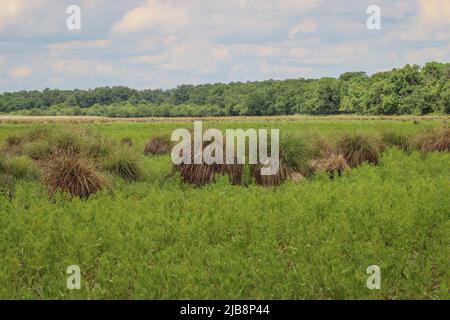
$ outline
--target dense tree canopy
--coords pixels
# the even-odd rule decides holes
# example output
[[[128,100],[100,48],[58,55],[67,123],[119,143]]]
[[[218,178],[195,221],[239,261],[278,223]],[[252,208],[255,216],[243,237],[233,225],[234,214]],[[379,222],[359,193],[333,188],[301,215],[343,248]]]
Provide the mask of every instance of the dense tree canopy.
[[[395,115],[400,114],[409,114],[450,113],[450,64],[431,62],[422,67],[415,65],[407,65],[402,68],[379,73],[369,76],[364,72],[347,72],[336,78],[277,80],[243,83],[239,82],[226,84],[182,85],[174,89],[166,90],[157,89],[137,90],[122,86],[97,88],[92,90],[63,90],[23,91],[11,93],[1,93],[0,98],[0,113],[32,115],[88,115],[120,117],[172,116],[277,115],[304,114],[337,114],[342,113]]]

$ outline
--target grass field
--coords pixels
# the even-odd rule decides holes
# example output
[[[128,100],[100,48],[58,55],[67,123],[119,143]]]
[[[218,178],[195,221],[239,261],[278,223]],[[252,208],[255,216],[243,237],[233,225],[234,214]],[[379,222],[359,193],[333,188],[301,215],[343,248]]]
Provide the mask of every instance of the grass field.
[[[112,175],[106,176],[108,187],[87,199],[71,198],[67,194],[57,193],[50,198],[45,184],[39,179],[18,179],[12,198],[0,193],[0,298],[70,299],[74,298],[155,299],[450,299],[450,152],[407,152],[394,148],[383,148],[378,166],[365,163],[332,180],[324,171],[300,182],[287,181],[279,187],[269,188],[251,184],[247,186],[231,186],[226,177],[219,177],[215,183],[198,189],[182,183],[179,175],[171,176],[172,166],[169,156],[143,156],[144,145],[151,136],[168,134],[179,127],[192,128],[188,118],[177,122],[79,121],[46,121],[0,118],[0,144],[4,143],[8,136],[25,134],[41,127],[57,129],[90,129],[117,142],[126,137],[131,138],[133,143],[128,152],[138,157],[143,169],[143,179],[131,183]],[[204,125],[211,128],[279,128],[282,132],[291,132],[306,140],[318,135],[331,142],[346,132],[361,133],[380,138],[382,132],[395,131],[414,136],[442,126],[449,118],[431,118],[367,119],[335,118],[261,119],[253,118],[226,120],[207,119]],[[81,290],[68,290],[66,286],[66,268],[71,265],[79,265],[82,277]],[[381,266],[381,290],[368,290],[366,268],[371,265]]]

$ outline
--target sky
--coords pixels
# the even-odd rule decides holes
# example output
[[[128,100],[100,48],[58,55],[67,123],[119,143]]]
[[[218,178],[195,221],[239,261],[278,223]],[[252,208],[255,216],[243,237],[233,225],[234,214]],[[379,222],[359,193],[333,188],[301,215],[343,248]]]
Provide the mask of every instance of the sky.
[[[187,0],[0,0],[0,92],[49,88],[68,89],[85,89],[103,86],[125,85],[136,89],[155,88],[171,88],[183,84],[195,84],[273,79],[335,77],[346,71],[365,71],[370,74],[410,64],[423,64],[430,61],[450,62],[450,0]],[[371,4],[381,8],[381,30],[370,30],[366,23],[369,16],[367,9]],[[65,11],[71,5],[77,5],[81,11],[81,29],[72,31],[66,26],[71,14]]]

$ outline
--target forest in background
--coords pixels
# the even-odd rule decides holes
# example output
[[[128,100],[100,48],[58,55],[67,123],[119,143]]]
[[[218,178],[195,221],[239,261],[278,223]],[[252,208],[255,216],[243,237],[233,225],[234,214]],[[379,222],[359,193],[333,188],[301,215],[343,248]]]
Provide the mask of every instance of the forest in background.
[[[56,90],[5,92],[0,95],[0,113],[7,114],[40,116],[63,115],[120,117],[141,117],[214,116],[258,116],[304,114],[319,115],[344,114],[383,115],[401,115],[450,114],[450,63],[429,62],[424,66],[412,65],[377,73],[370,76],[363,72],[347,72],[335,78],[275,80],[194,85],[181,85],[176,88],[167,90],[157,89],[136,90],[124,86],[104,87],[87,90]]]

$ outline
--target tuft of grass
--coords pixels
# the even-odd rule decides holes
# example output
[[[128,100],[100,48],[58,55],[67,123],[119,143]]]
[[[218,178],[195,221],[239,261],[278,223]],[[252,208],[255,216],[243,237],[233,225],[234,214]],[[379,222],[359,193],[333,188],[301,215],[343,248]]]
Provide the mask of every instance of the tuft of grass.
[[[446,127],[441,127],[443,128],[436,129],[428,133],[424,134],[418,138],[420,150],[423,152],[450,152],[450,128]]]
[[[104,179],[95,169],[93,165],[87,160],[74,155],[73,153],[67,153],[61,152],[52,158],[45,166],[43,180],[47,185],[50,196],[52,196],[59,190],[66,192],[75,197],[88,198],[92,195],[100,191],[104,186]]]
[[[73,132],[67,131],[62,130],[57,132],[49,138],[49,143],[52,145],[56,152],[78,154],[80,154],[82,150],[82,141],[81,136]]]
[[[99,135],[95,135],[90,137],[83,137],[81,143],[83,154],[90,158],[95,159],[104,158],[110,155],[113,151],[114,145],[111,140],[105,138],[105,137]]]
[[[328,156],[328,157],[314,161],[312,161],[314,170],[320,172],[326,172],[330,174],[330,178],[334,178],[336,174],[340,177],[346,171],[350,171],[351,169],[347,162],[345,158],[342,154],[332,154]]]
[[[359,133],[354,133],[352,134],[345,134],[338,142],[338,152],[343,155],[350,167],[356,167],[365,162],[376,165],[378,164],[380,156],[379,145],[377,141],[371,136]]]
[[[274,186],[279,186],[290,177],[294,180],[302,180],[298,177],[309,177],[312,175],[313,171],[309,163],[312,156],[312,151],[309,145],[308,146],[303,138],[289,134],[286,134],[280,137],[279,155],[280,157],[279,172],[273,175],[267,175],[265,176],[261,175],[261,168],[264,166],[260,164],[252,166],[251,174],[256,184],[269,187]]]
[[[172,144],[170,140],[166,137],[162,136],[158,136],[151,138],[147,143],[144,149],[144,154],[147,155],[160,155],[169,154],[171,150],[172,146]]]
[[[215,164],[195,164],[194,161],[196,153],[195,152],[196,149],[193,145],[191,152],[191,163],[185,163],[178,165],[174,165],[174,171],[179,171],[181,175],[182,179],[184,183],[191,184],[198,187],[204,186],[208,184],[213,183],[215,179],[215,175],[218,173],[223,173],[224,169],[222,166]],[[202,149],[208,146],[211,142],[202,142]]]
[[[315,158],[324,158],[334,153],[334,148],[331,142],[327,139],[319,135],[316,135],[311,138],[311,155]]]
[[[23,149],[23,153],[29,157],[34,160],[45,160],[49,158],[53,154],[53,150],[49,142],[45,140],[41,140],[43,141],[34,141],[26,144]]]
[[[4,145],[2,149],[2,152],[6,154],[16,155],[20,154],[23,150],[23,146],[24,140],[22,136],[13,135],[6,138]]]
[[[244,170],[245,166],[242,164],[223,164],[222,166],[221,164],[217,170],[219,175],[220,174],[227,175],[229,178],[229,182],[233,185],[241,185],[245,184],[243,178]]]
[[[15,179],[19,179],[32,180],[39,178],[40,174],[39,170],[32,160],[25,156],[12,156],[9,155],[0,157],[0,173],[11,176]]]
[[[16,181],[13,176],[5,173],[0,172],[0,195],[4,195],[5,196],[10,200],[14,197],[15,187]]]
[[[212,157],[215,154],[206,153],[202,164],[194,164],[196,147],[192,147],[191,162],[190,164],[183,164],[174,166],[174,171],[179,171],[184,182],[199,187],[215,182],[216,175],[225,175],[229,177],[229,182],[233,185],[240,185],[244,184],[243,176],[244,172],[244,164],[206,164],[212,162]],[[224,156],[224,160],[225,162],[226,148],[226,143],[224,143],[218,148],[221,148]],[[203,151],[212,142],[201,142],[202,148]]]
[[[396,147],[404,151],[410,153],[413,149],[413,144],[410,135],[400,131],[384,131],[381,136],[381,140],[384,145],[388,147]]]
[[[22,136],[13,135],[6,138],[5,142],[5,146],[10,147],[18,146],[22,144],[24,139],[23,138]]]
[[[134,143],[133,144],[133,139],[129,137],[125,137],[121,139],[120,143],[125,146],[132,147]]]
[[[305,141],[302,137],[295,136],[290,134],[286,134],[280,137],[280,161],[282,165],[288,174],[295,172],[299,173],[306,177],[310,177],[313,171],[309,163],[312,157],[312,151],[309,145]]]
[[[251,166],[251,174],[256,184],[267,187],[274,187],[279,186],[284,183],[291,173],[281,162],[278,173],[273,175],[261,175],[261,169],[264,167],[260,164]]]
[[[52,136],[53,132],[51,129],[44,127],[39,127],[29,132],[24,135],[24,140],[28,142],[47,140]]]
[[[140,162],[137,156],[129,152],[129,150],[124,149],[120,149],[111,153],[104,161],[103,168],[107,171],[122,178],[128,182],[137,181],[142,180],[143,176],[144,176],[142,167]]]

